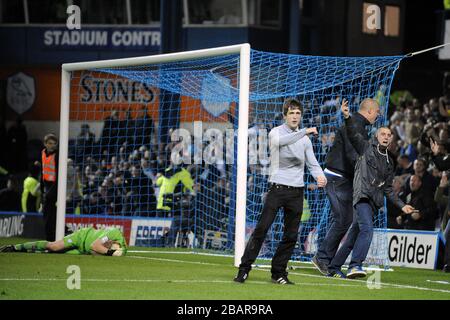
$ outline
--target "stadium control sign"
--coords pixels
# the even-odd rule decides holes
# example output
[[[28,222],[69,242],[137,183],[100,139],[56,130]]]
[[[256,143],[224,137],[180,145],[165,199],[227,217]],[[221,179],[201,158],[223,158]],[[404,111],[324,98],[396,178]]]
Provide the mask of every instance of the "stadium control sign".
[[[34,103],[36,95],[35,82],[34,78],[23,73],[20,72],[11,76],[7,79],[6,95],[6,99],[9,106],[12,109],[18,114],[20,115],[30,109]]]
[[[67,30],[66,28],[54,27],[49,28],[39,28],[39,37],[44,48],[73,49],[97,49],[120,50],[124,49],[129,50],[141,50],[147,53],[158,53],[160,48],[161,40],[161,33],[159,27],[134,28],[104,28],[100,27],[96,28],[87,27],[80,30]]]

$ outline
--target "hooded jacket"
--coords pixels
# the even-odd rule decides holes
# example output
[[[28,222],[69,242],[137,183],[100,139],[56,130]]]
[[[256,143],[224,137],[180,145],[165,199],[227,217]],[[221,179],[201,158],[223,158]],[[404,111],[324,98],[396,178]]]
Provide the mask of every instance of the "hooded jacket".
[[[405,205],[394,192],[392,186],[394,175],[394,171],[393,160],[386,154],[379,153],[379,146],[378,141],[374,135],[368,142],[357,130],[353,117],[345,119],[347,134],[350,142],[356,151],[358,155],[353,182],[353,203],[354,207],[361,199],[367,199],[376,210],[384,206],[384,195],[395,205],[400,208]]]

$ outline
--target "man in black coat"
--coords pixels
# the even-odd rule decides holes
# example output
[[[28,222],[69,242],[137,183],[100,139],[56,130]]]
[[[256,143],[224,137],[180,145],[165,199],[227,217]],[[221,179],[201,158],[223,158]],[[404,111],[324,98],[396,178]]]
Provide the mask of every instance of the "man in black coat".
[[[450,156],[446,150],[439,146],[437,142],[430,138],[430,144],[433,155],[432,160],[436,166],[440,171],[445,171],[450,169]],[[450,272],[450,233],[448,233],[446,239],[445,254],[444,263],[444,267],[443,272]]]
[[[312,262],[322,274],[328,275],[328,266],[335,255],[339,245],[351,224],[353,219],[353,215],[352,194],[354,170],[358,155],[348,138],[345,124],[337,130],[334,142],[326,158],[326,168],[324,172],[328,181],[325,191],[330,202],[331,212],[331,225],[315,256],[313,257]],[[355,132],[359,134],[364,140],[368,140],[367,126],[374,124],[379,114],[379,105],[376,100],[367,98],[361,102],[358,112],[352,116]],[[344,98],[343,103],[347,103]]]
[[[375,137],[368,141],[356,130],[356,124],[350,115],[348,106],[345,101],[340,107],[345,119],[348,138],[359,156],[355,168],[355,174],[353,182],[353,205],[355,209],[353,221],[345,242],[336,254],[328,268],[330,277],[349,278],[365,277],[366,274],[361,265],[366,258],[373,236],[373,216],[375,211],[384,206],[384,195],[407,215],[416,212],[412,206],[404,204],[393,191],[392,184],[394,176],[393,160],[388,157],[387,147],[392,140],[392,133],[388,127],[382,127],[377,130]],[[341,268],[351,251],[352,255],[347,276],[342,273]]]
[[[424,188],[421,177],[417,175],[412,175],[409,182],[410,191],[400,195],[400,198],[406,203],[414,207],[418,211],[408,215],[401,214],[401,215],[397,217],[397,223],[406,229],[415,230],[425,230],[434,231],[437,215],[436,208],[433,197]]]

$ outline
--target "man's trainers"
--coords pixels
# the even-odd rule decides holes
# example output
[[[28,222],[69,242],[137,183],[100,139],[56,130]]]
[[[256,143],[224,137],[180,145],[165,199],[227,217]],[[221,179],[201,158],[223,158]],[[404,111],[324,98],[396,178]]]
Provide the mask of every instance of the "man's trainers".
[[[275,283],[285,285],[294,285],[295,283],[290,281],[287,277],[286,275],[282,275],[284,276],[272,277],[272,282]]]
[[[358,278],[362,278],[367,276],[367,273],[363,270],[361,266],[358,266],[350,268],[349,269],[347,273],[347,278],[352,279]]]
[[[448,273],[450,273],[450,265],[446,264],[445,266],[444,264],[443,271],[443,272]]]
[[[327,277],[341,278],[344,279],[346,278],[346,276],[342,271],[338,270],[336,271],[330,271],[327,275]]]
[[[317,256],[314,256],[311,261],[314,266],[315,266],[318,271],[324,275],[327,275],[328,273],[328,266],[323,262],[318,259]]]
[[[16,252],[15,247],[12,245],[7,245],[0,247],[0,252]]]
[[[239,270],[237,275],[234,279],[234,281],[240,283],[244,283],[248,277],[248,272],[243,270]]]

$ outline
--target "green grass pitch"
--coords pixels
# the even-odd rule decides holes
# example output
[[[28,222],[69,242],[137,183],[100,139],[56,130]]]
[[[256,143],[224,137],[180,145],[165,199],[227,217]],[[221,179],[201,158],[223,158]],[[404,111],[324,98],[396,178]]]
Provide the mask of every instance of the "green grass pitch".
[[[290,279],[297,284],[293,286],[284,286],[270,283],[270,268],[254,268],[245,284],[239,284],[232,281],[237,270],[233,265],[233,257],[228,257],[194,254],[181,250],[130,248],[131,252],[125,257],[81,256],[52,254],[0,253],[0,300],[13,299],[109,299],[190,300],[202,299],[229,300],[328,299],[450,299],[450,274],[438,271],[398,268],[394,268],[394,272],[380,272],[380,288],[369,289],[366,280],[347,280],[322,277],[310,264],[291,264]],[[67,286],[68,277],[67,268],[72,265],[79,266],[81,275],[81,288],[69,290]],[[10,238],[0,238],[0,245],[24,242],[24,239]]]

